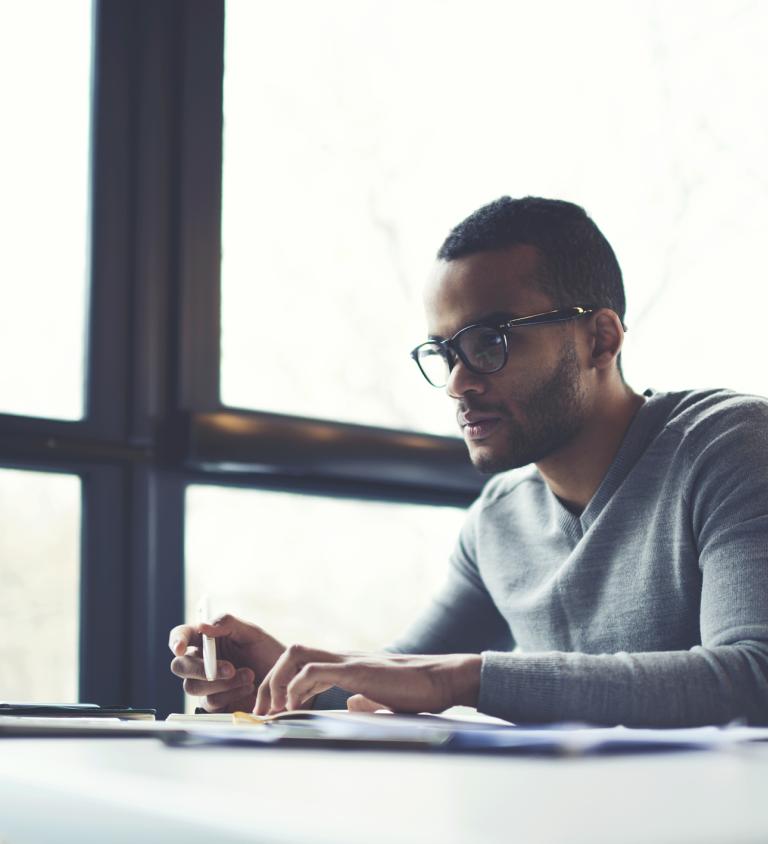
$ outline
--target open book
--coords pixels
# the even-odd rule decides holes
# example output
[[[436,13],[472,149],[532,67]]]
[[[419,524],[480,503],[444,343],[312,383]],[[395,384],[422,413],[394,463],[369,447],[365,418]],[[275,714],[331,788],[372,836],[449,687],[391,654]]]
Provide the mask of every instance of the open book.
[[[230,713],[173,713],[168,715],[166,720],[175,723],[202,724],[209,723],[225,723],[242,726],[276,723],[292,723],[304,721],[321,722],[329,718],[358,721],[364,721],[372,717],[376,720],[370,723],[378,723],[381,717],[395,719],[397,723],[424,723],[430,720],[439,719],[438,724],[452,723],[458,726],[464,726],[468,723],[481,724],[486,726],[493,725],[511,726],[510,722],[491,716],[483,715],[468,707],[454,707],[441,714],[424,713],[415,715],[397,714],[384,710],[375,713],[363,712],[351,712],[345,709],[327,710],[298,710],[284,711],[273,715],[261,716],[241,711]]]
[[[341,747],[374,747],[433,748],[445,746],[460,733],[472,730],[488,730],[512,727],[509,723],[493,717],[480,715],[473,710],[468,714],[451,711],[444,715],[422,714],[396,714],[383,710],[377,713],[353,712],[346,710],[294,710],[266,716],[259,716],[244,712],[221,714],[169,715],[167,720],[175,724],[191,726],[195,741],[205,737],[201,729],[207,723],[220,741],[228,743],[287,744],[313,746],[319,745]],[[231,728],[222,733],[221,726],[228,723]]]

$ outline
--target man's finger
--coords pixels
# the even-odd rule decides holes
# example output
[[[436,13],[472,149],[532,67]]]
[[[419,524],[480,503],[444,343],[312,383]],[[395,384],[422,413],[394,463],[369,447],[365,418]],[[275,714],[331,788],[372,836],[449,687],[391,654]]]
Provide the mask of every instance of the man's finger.
[[[196,631],[211,638],[226,636],[233,636],[235,639],[241,622],[233,616],[226,614],[215,619],[209,623],[203,622],[197,625]]]
[[[211,681],[203,679],[184,679],[184,690],[187,695],[210,698],[222,693],[228,693],[234,689],[238,691],[242,698],[245,688],[253,688],[254,680],[254,673],[249,669],[242,669],[229,679],[218,679]]]
[[[192,644],[199,644],[200,638],[193,627],[185,624],[174,627],[169,634],[169,647],[176,657],[184,655],[188,646]]]
[[[171,671],[177,676],[186,679],[207,680],[203,661],[197,654],[196,649],[193,653],[189,653],[183,656],[174,658],[171,663]],[[225,679],[233,677],[235,673],[234,666],[229,662],[221,659],[217,664],[216,679]]]
[[[252,706],[255,693],[253,683],[249,686],[241,686],[228,691],[212,695],[208,695],[203,702],[203,708],[209,711],[231,711],[235,708],[248,712]]]
[[[375,712],[381,710],[391,711],[386,707],[379,703],[368,698],[362,694],[353,694],[347,701],[347,710],[353,712]]]
[[[271,705],[270,683],[272,674],[276,666],[274,666],[266,675],[260,684],[257,691],[256,699],[253,710],[253,714],[265,715],[270,711]]]
[[[339,663],[331,664],[310,662],[304,666],[288,684],[286,694],[286,704],[288,710],[299,709],[310,698],[336,685],[340,685],[349,690],[354,690],[355,685],[356,665],[349,663]]]
[[[297,674],[310,662],[332,663],[342,660],[342,656],[296,644],[287,648],[275,665],[271,673],[269,687],[271,702],[270,712],[280,712],[286,708],[287,700],[287,688]]]
[[[230,614],[222,614],[214,619],[209,623],[202,623],[197,626],[196,630],[205,635],[214,638],[225,636],[229,636],[236,642],[246,641],[251,642],[257,637],[266,635],[262,628],[250,623],[245,622]]]

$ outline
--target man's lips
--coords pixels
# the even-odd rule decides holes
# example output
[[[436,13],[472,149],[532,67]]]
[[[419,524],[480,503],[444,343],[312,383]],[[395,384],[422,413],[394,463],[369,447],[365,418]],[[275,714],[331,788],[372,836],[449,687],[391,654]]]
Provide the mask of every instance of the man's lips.
[[[497,414],[486,413],[474,411],[463,413],[459,413],[458,420],[466,439],[474,441],[483,439],[489,436],[496,428],[501,421],[501,417]]]

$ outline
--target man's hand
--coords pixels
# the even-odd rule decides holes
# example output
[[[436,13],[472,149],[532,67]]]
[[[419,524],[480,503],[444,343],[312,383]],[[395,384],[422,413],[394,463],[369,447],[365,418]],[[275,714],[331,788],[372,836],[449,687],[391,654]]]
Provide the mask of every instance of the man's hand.
[[[404,712],[440,712],[454,705],[476,706],[479,691],[481,658],[478,654],[460,654],[431,656],[390,654],[334,653],[292,644],[280,657],[259,686],[254,713],[261,715],[299,708],[316,695],[336,685],[392,710]]]
[[[223,615],[210,624],[176,626],[170,633],[169,646],[175,657],[171,663],[171,671],[184,680],[184,690],[187,694],[202,697],[201,706],[210,712],[249,711],[253,708],[256,696],[256,687],[264,678],[284,651],[285,647],[259,627],[240,620],[230,615]],[[202,634],[216,639],[217,655],[217,671],[215,681],[206,680],[201,652]]]

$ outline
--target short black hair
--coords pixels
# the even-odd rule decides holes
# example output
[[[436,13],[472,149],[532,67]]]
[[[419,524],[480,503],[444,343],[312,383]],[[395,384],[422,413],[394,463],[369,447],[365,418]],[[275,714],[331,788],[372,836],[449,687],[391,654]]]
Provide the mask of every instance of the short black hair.
[[[540,289],[552,298],[557,307],[576,305],[611,308],[624,321],[626,304],[621,270],[613,250],[606,238],[581,206],[565,201],[529,196],[517,199],[505,195],[477,210],[451,230],[437,254],[438,259],[449,261],[482,251],[494,250],[516,245],[531,245],[539,249],[544,271],[538,280]]]

